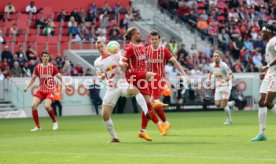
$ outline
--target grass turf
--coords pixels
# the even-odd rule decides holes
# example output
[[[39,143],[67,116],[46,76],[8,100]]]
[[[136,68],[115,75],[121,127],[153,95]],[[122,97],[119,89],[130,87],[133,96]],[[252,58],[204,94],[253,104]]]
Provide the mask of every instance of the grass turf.
[[[30,132],[29,130],[35,126],[31,118],[25,119],[0,119],[0,163],[88,163],[153,163],[163,164],[189,163],[276,163],[276,118],[269,111],[267,121],[267,127],[268,141],[262,142],[253,142],[249,140],[258,133],[258,126],[257,111],[253,112],[232,112],[233,124],[229,126],[223,125],[226,117],[224,112],[204,112],[182,113],[167,113],[167,116],[172,125],[170,132],[168,136],[160,136],[156,126],[153,123],[149,122],[148,132],[153,139],[153,142],[147,142],[137,137],[138,130],[140,125],[140,115],[134,114],[113,115],[112,118],[119,137],[122,143],[116,143],[108,144],[110,137],[106,130],[100,116],[71,117],[66,117],[58,118],[60,130],[56,131],[51,130],[50,118],[41,118],[40,120],[43,131],[39,132]]]

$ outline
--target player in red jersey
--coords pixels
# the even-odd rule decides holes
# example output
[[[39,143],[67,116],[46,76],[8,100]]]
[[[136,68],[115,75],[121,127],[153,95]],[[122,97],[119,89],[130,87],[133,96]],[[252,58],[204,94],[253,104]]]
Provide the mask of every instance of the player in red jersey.
[[[131,41],[125,46],[125,50],[123,55],[124,57],[123,61],[124,60],[128,65],[126,69],[126,77],[129,83],[135,85],[143,95],[147,103],[149,111],[154,112],[153,106],[154,108],[157,107],[163,106],[167,105],[160,102],[154,103],[153,103],[150,98],[150,94],[148,88],[148,82],[152,79],[156,79],[158,75],[155,73],[146,71],[146,62],[145,49],[145,45],[141,43],[141,36],[140,32],[137,28],[133,27],[132,27],[127,30],[125,37],[127,41]],[[142,113],[142,126],[138,136],[148,141],[152,140],[150,136],[146,132],[147,120],[144,113]],[[151,119],[158,127],[160,131],[161,134],[162,133],[166,130],[164,130],[162,122],[159,122],[159,121],[155,113],[154,113]]]
[[[54,77],[55,75],[63,84],[62,77],[59,73],[57,67],[54,65],[49,63],[50,56],[48,52],[44,51],[41,54],[41,59],[42,63],[37,65],[34,70],[33,75],[31,79],[28,83],[26,87],[24,88],[24,92],[26,92],[29,88],[35,81],[36,78],[38,77],[40,81],[40,87],[39,89],[34,96],[32,103],[32,114],[36,127],[30,130],[33,131],[40,131],[41,129],[39,121],[37,108],[40,103],[45,99],[45,108],[47,111],[53,122],[53,130],[57,130],[58,128],[58,124],[55,117],[53,109],[51,107],[54,97],[53,92],[55,88],[55,84]],[[65,84],[66,90],[71,90],[66,86]]]
[[[157,31],[153,31],[150,33],[150,37],[151,45],[147,46],[145,50],[147,65],[147,71],[153,72],[158,74],[160,78],[161,79],[154,79],[158,81],[158,85],[155,85],[155,83],[151,83],[154,85],[149,85],[149,90],[152,98],[154,102],[158,102],[163,88],[164,88],[166,84],[165,79],[165,66],[167,62],[168,61],[172,63],[178,70],[181,74],[182,77],[186,78],[186,74],[179,62],[177,61],[166,47],[160,45],[160,35]],[[158,107],[160,108],[155,108],[155,110],[158,115],[163,122],[163,126],[166,131],[165,131],[160,135],[165,135],[167,134],[170,127],[170,123],[167,120],[164,112],[162,107]]]

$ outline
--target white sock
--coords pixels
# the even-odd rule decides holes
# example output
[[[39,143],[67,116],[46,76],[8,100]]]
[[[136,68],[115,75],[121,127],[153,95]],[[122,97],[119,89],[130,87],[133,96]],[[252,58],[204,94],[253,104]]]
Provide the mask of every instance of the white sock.
[[[147,113],[148,111],[147,103],[142,94],[140,93],[138,93],[135,97],[137,102],[142,109],[144,113]]]
[[[165,126],[166,125],[170,123],[167,121],[164,122]]]
[[[112,137],[113,138],[118,138],[114,128],[113,123],[111,119],[107,120],[109,121],[104,121],[104,123],[108,131]]]
[[[224,107],[225,112],[227,116],[227,121],[232,121],[231,116],[231,112],[229,106],[225,106],[227,107]]]
[[[232,106],[233,104],[233,102],[231,100],[229,103],[228,101],[228,106]]]
[[[160,100],[159,99],[155,99],[154,102],[160,102]]]
[[[266,122],[267,112],[267,107],[259,107],[258,117],[259,119],[260,129],[260,133],[258,134],[263,134],[265,135]]]
[[[276,113],[276,106],[275,104],[271,110],[273,113]]]

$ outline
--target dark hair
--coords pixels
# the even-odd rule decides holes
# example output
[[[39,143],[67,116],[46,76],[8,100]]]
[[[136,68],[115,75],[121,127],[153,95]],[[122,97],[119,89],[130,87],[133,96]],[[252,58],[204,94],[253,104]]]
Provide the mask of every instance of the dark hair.
[[[135,32],[139,30],[135,27],[131,27],[127,29],[129,30],[126,31],[125,38],[127,40],[131,40],[131,38],[135,33]]]
[[[276,33],[276,29],[275,25],[271,24],[266,24],[264,27],[269,30],[272,34],[275,34]]]
[[[153,31],[149,33],[151,34],[149,35],[154,36],[158,36],[159,40],[161,38],[160,34],[156,31]]]
[[[48,54],[50,56],[49,52],[45,50],[41,52],[41,56],[43,56],[43,54]]]

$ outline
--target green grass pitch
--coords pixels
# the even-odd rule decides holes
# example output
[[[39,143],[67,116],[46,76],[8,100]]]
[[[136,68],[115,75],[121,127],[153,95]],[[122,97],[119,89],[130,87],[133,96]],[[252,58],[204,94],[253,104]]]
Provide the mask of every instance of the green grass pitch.
[[[232,112],[233,124],[229,126],[222,125],[226,118],[224,112],[207,112],[167,113],[168,120],[172,123],[172,127],[168,136],[160,136],[156,126],[151,122],[149,123],[148,132],[153,139],[153,142],[147,142],[137,137],[138,130],[140,126],[140,115],[136,114],[131,114],[113,115],[112,118],[121,143],[116,143],[108,144],[110,137],[104,126],[100,116],[70,117],[66,117],[58,118],[60,130],[56,131],[51,130],[52,125],[48,117],[39,119],[43,130],[40,132],[30,132],[29,130],[35,126],[31,118],[25,119],[0,119],[0,163],[29,163],[93,163],[91,164],[100,163],[117,163],[121,164],[126,163],[137,163],[141,164],[150,163],[166,164],[185,163],[209,164],[219,163],[246,163],[250,164],[255,163],[276,163],[276,117],[268,111],[267,126],[268,141],[262,142],[253,142],[249,140],[258,133],[259,128],[258,124],[257,111],[253,112]]]

